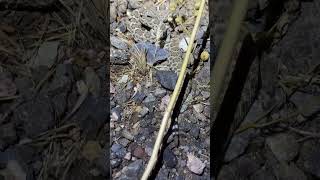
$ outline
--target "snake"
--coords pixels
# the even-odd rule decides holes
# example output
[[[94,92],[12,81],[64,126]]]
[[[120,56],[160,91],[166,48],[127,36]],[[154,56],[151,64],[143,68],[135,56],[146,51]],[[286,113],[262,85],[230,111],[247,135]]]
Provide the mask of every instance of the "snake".
[[[149,7],[145,6],[141,6],[143,7],[134,10],[128,13],[129,18],[127,22],[127,28],[129,32],[133,38],[136,42],[145,42],[154,43],[160,47],[161,41],[164,38],[169,27],[166,22],[171,15],[171,13],[166,13],[169,11],[162,11],[157,9],[153,6]],[[179,47],[179,42],[183,37],[178,33],[172,33],[168,34],[166,42],[163,48],[169,52],[169,56],[166,61],[162,62],[160,67],[159,65],[157,69],[162,70],[167,70],[172,71],[176,73],[180,72],[182,61],[182,52]],[[151,28],[149,30],[143,27]]]

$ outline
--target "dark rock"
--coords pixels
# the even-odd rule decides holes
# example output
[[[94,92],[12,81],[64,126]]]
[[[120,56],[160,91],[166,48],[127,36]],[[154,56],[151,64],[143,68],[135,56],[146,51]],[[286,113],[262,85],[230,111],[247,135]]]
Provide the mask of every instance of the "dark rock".
[[[108,113],[106,109],[109,105],[108,100],[104,97],[96,97],[96,98],[90,95],[86,98],[86,99],[82,104],[76,113],[73,115],[72,120],[73,121],[79,124],[84,133],[88,135],[88,140],[95,137],[99,132],[99,131],[106,122],[108,118]]]
[[[296,105],[299,110],[304,116],[308,117],[320,112],[320,96],[316,96],[309,94],[300,92],[296,92],[291,96],[290,100]]]
[[[157,71],[156,74],[156,78],[161,85],[165,88],[172,91],[174,90],[178,77],[176,73],[172,71]]]
[[[140,146],[138,146],[133,150],[133,154],[132,152],[133,156],[134,156],[141,159],[145,157],[146,157],[146,153],[144,149]]]
[[[122,161],[121,159],[112,159],[110,162],[112,168],[116,168],[119,167]]]
[[[125,42],[119,38],[115,37],[116,36],[111,36],[110,38],[110,42],[112,46],[116,47],[118,49],[126,50],[128,49],[128,45],[125,43],[127,42]]]
[[[124,174],[129,177],[139,177],[143,169],[143,161],[141,160],[137,160],[133,162],[128,165],[124,171]]]
[[[5,143],[5,147],[2,148],[6,148],[8,144],[9,145],[10,145],[16,142],[18,138],[16,132],[15,127],[13,123],[7,123],[9,124],[4,124],[0,126],[0,138],[3,143]]]
[[[142,92],[137,92],[132,99],[136,102],[139,103],[140,103],[145,99],[146,95]]]
[[[111,148],[111,151],[115,153],[117,156],[117,157],[122,158],[126,155],[126,150],[122,145],[118,144],[113,144]]]
[[[120,107],[115,107],[111,110],[112,120],[116,121],[121,120],[121,111]]]
[[[156,97],[160,97],[161,98],[165,96],[166,94],[166,90],[159,88],[157,88],[154,93]]]
[[[320,144],[311,141],[309,142],[305,142],[302,147],[300,151],[300,154],[298,162],[301,164],[304,170],[312,174],[318,178],[320,178]]]
[[[156,97],[152,94],[150,93],[143,101],[144,104],[150,103],[154,103],[152,102],[156,101]]]
[[[288,165],[285,163],[279,163],[275,169],[275,174],[277,178],[277,179],[282,180],[307,180],[307,178],[303,172],[293,163],[291,163]]]
[[[127,102],[130,98],[130,92],[126,91],[121,91],[123,92],[119,92],[115,97],[117,104],[121,105]]]
[[[261,168],[261,169],[255,172],[250,178],[250,180],[276,180],[276,178],[272,173],[272,172],[265,169],[266,168]]]
[[[166,148],[164,151],[163,156],[163,160],[166,166],[170,168],[175,168],[177,164],[177,159],[175,155],[170,148]]]
[[[51,104],[51,100],[47,97],[43,96],[39,96],[32,100],[28,101],[25,103],[19,106],[15,109],[13,113],[14,119],[17,123],[21,123],[23,126],[25,133],[26,131],[27,136],[32,137],[37,135],[43,132],[48,130],[50,128],[55,124],[54,117],[54,110]]]
[[[235,135],[231,140],[231,141],[226,153],[224,161],[228,162],[232,160],[242,154],[243,154],[249,143],[249,139],[250,141],[252,131],[248,130],[250,131],[246,131],[240,134]]]
[[[116,49],[111,47],[110,50],[110,62],[111,64],[120,65],[125,65],[129,63],[129,59],[130,55],[126,50]]]
[[[269,147],[273,153],[279,161],[289,161],[295,158],[298,153],[299,149],[299,145],[296,139],[292,135],[286,134],[279,134],[277,135],[268,137],[266,140],[266,142]]]
[[[199,138],[200,130],[198,127],[193,127],[190,132],[192,136],[196,139],[198,139]]]
[[[127,29],[126,24],[122,21],[120,21],[118,28],[120,31],[120,32],[124,33]]]

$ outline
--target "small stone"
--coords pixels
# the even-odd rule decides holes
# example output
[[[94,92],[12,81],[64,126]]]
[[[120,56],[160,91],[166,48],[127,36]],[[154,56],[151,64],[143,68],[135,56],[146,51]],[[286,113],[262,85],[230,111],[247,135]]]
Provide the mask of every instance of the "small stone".
[[[147,145],[145,148],[145,151],[149,157],[150,156],[152,155],[152,151],[153,151],[152,147]]]
[[[177,164],[177,159],[175,155],[170,148],[166,148],[164,151],[163,156],[163,160],[167,167],[172,168],[174,168]]]
[[[162,97],[166,95],[166,90],[165,90],[161,88],[157,88],[154,93],[156,97]]]
[[[149,109],[147,107],[143,107],[139,113],[139,117],[143,118],[144,117],[149,113]]]
[[[168,95],[164,96],[161,100],[160,109],[161,111],[165,111],[165,110],[168,105],[170,100],[170,97],[171,96]]]
[[[179,48],[183,50],[183,52],[186,52],[188,47],[189,41],[190,43],[190,38],[185,38],[181,39],[181,41],[179,43]]]
[[[305,171],[310,173],[317,177],[318,178],[320,178],[320,145],[319,143],[315,143],[310,141],[311,142],[305,142],[302,147],[300,151],[300,154],[298,162],[302,162],[301,163]]]
[[[275,169],[274,169],[277,179],[284,180],[307,180],[307,178],[303,171],[298,168],[294,163],[290,163],[288,166],[286,163],[279,163],[281,164],[277,165]]]
[[[268,137],[266,140],[266,142],[269,147],[273,153],[279,161],[290,161],[295,158],[298,153],[299,149],[299,145],[296,139],[292,135],[281,133],[283,134],[279,134],[272,136]]]
[[[161,85],[165,88],[172,91],[174,90],[178,77],[176,73],[172,71],[157,71],[156,74],[156,78]]]
[[[112,83],[110,81],[110,94],[115,94],[116,92],[116,90]]]
[[[129,140],[125,138],[121,138],[120,140],[119,138],[119,143],[125,147],[131,142]]]
[[[198,113],[202,113],[204,109],[204,106],[201,104],[197,104],[193,105],[194,110]]]
[[[139,177],[139,176],[143,169],[142,164],[143,166],[143,161],[141,160],[137,160],[131,163],[125,168],[122,170],[124,174],[128,177]]]
[[[204,99],[208,99],[210,96],[210,92],[205,91],[201,91],[201,95],[202,95]]]
[[[130,55],[127,51],[127,50],[116,49],[112,47],[110,47],[110,64],[121,65],[125,65],[129,63]]]
[[[195,128],[192,128],[190,132],[192,136],[196,139],[198,139],[199,138],[200,130],[198,127],[193,127]]]
[[[119,30],[121,30],[119,31],[123,33],[126,32],[127,28],[125,23],[122,21],[121,21],[118,27]]]
[[[111,151],[115,153],[118,158],[123,158],[126,154],[126,149],[120,144],[113,144],[111,148]]]
[[[120,108],[118,107],[116,107],[112,109],[111,112],[111,119],[112,121],[116,121],[121,120],[121,115]]]
[[[124,84],[128,82],[129,76],[127,75],[123,75],[119,81],[117,82],[120,84]]]
[[[134,149],[133,153],[133,157],[134,156],[141,159],[145,157],[146,154],[144,149],[140,146],[138,146]]]
[[[239,156],[244,152],[247,147],[249,143],[250,137],[251,132],[250,131],[246,131],[242,133],[237,135],[232,138],[229,146],[226,153],[224,161],[228,162]]]
[[[298,108],[301,113],[305,116],[308,117],[313,115],[319,111],[320,107],[320,96],[316,96],[308,94],[309,93],[295,92],[290,99]]]
[[[0,139],[5,143],[8,145],[10,145],[17,141],[18,138],[16,132],[15,128],[14,123],[11,122],[11,123],[1,125],[0,128]]]
[[[132,99],[136,102],[139,103],[141,103],[146,97],[146,95],[142,92],[137,92]]]
[[[111,46],[112,45],[118,49],[126,50],[128,49],[128,45],[121,39],[114,36],[111,36],[110,39]]]
[[[114,159],[110,161],[111,166],[113,169],[119,167],[122,161],[121,159]]]
[[[143,101],[144,104],[151,103],[155,101],[156,101],[156,97],[152,94],[150,93]]]
[[[194,173],[199,175],[203,173],[205,166],[205,164],[198,158],[193,155],[193,154],[190,153],[186,156],[188,156],[187,166],[190,171]]]
[[[126,156],[125,154],[124,159],[129,160],[131,160],[132,155],[131,154],[129,151],[127,154],[126,152]]]
[[[134,136],[128,131],[127,130],[123,130],[121,135],[125,138],[131,141],[135,140],[134,139]]]

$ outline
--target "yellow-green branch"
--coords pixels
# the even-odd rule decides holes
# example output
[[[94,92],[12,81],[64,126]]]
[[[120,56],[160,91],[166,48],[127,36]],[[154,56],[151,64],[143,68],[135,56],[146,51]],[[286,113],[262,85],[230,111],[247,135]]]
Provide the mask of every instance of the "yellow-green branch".
[[[177,101],[179,95],[181,91],[184,80],[185,79],[187,66],[189,62],[190,56],[197,31],[199,27],[200,23],[201,16],[202,16],[205,5],[205,0],[201,0],[200,8],[199,9],[193,30],[191,36],[190,40],[190,44],[188,46],[187,50],[178,78],[176,85],[167,108],[164,115],[156,141],[153,150],[151,157],[141,179],[143,180],[147,180],[157,161],[159,154],[160,149],[162,144],[163,138],[171,123],[171,119],[172,113]]]

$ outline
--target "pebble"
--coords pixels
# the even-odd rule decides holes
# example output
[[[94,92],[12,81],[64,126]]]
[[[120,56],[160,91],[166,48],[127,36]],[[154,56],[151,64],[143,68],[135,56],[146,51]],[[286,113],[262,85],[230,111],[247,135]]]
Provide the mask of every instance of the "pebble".
[[[127,130],[123,130],[122,132],[122,136],[127,139],[131,141],[135,140],[134,139],[134,136],[128,131]]]
[[[125,138],[122,138],[118,140],[120,144],[124,146],[125,147],[131,142],[129,140]]]
[[[300,154],[298,162],[301,162],[302,166],[303,166],[304,170],[312,174],[318,178],[320,178],[320,145],[317,141],[316,143],[311,141],[309,142],[305,142],[302,147],[300,151]]]
[[[127,50],[128,48],[128,46],[126,42],[125,42],[121,39],[117,37],[113,36],[110,37],[110,42],[112,46],[116,47],[118,49]]]
[[[118,158],[123,158],[126,154],[126,149],[120,144],[113,144],[111,148],[111,151],[115,153]]]
[[[129,76],[128,75],[124,75],[119,79],[118,84],[124,84],[128,82],[129,78]]]
[[[174,90],[178,77],[176,73],[172,71],[157,71],[156,74],[156,78],[159,83],[165,88],[172,91]]]
[[[269,147],[275,156],[279,161],[288,161],[292,160],[297,156],[299,149],[299,145],[297,141],[294,136],[288,134],[282,133],[272,136],[271,136],[266,139],[266,143]]]
[[[153,149],[151,145],[146,145],[145,150],[146,154],[149,156],[153,155],[152,154]]]
[[[161,98],[166,95],[166,90],[165,90],[161,88],[157,88],[154,93],[156,97],[161,97]]]
[[[170,168],[175,168],[177,164],[177,159],[175,155],[170,148],[166,148],[164,151],[163,156],[163,160],[166,166]]]
[[[116,90],[112,83],[110,81],[110,93],[112,94],[116,93]]]
[[[137,160],[131,163],[121,171],[127,176],[130,177],[139,177],[139,176],[143,169],[143,161],[141,160]]]
[[[110,47],[110,62],[111,64],[120,65],[125,65],[129,63],[130,55],[126,50],[116,49],[112,47]]]
[[[139,113],[139,117],[143,118],[144,117],[149,113],[149,109],[147,107],[143,107]]]
[[[204,109],[204,106],[201,104],[195,104],[194,106],[193,104],[193,109],[198,113],[202,113]]]
[[[305,174],[304,174],[302,170],[301,170],[293,163],[288,164],[284,163],[280,163],[274,168],[275,174],[277,178],[277,179],[286,180],[307,180],[307,178]]]
[[[122,21],[121,20],[118,27],[119,31],[123,33],[126,32],[127,28],[125,23]]]
[[[151,103],[157,100],[156,99],[156,98],[151,92],[143,101],[144,104]]]
[[[302,114],[307,117],[311,116],[319,112],[320,106],[320,96],[315,96],[307,93],[297,92],[295,93],[294,93],[290,99],[297,107]]]
[[[18,138],[16,132],[15,128],[14,123],[10,122],[11,123],[1,125],[0,128],[0,140],[4,142],[5,144],[5,146],[10,145],[17,141]]]
[[[127,154],[126,152],[126,156],[125,154],[124,159],[129,160],[131,160],[132,155],[131,154],[129,151]]]
[[[198,139],[199,138],[200,130],[198,127],[193,127],[195,128],[192,128],[190,132],[192,136],[196,139]]]
[[[117,9],[115,3],[111,3],[110,6],[110,23],[112,23],[116,20],[117,16]]]
[[[121,111],[119,107],[116,107],[112,109],[111,112],[111,121],[116,121],[121,120]]]
[[[136,102],[139,103],[141,103],[146,97],[146,95],[142,92],[137,92],[132,99]]]
[[[168,95],[164,96],[161,100],[161,103],[159,108],[161,112],[162,111],[166,111],[165,110],[168,105],[170,100],[170,96]]]
[[[186,52],[188,47],[189,41],[190,43],[190,38],[186,37],[188,38],[184,38],[180,40],[179,44],[179,48],[183,50],[183,52]]]
[[[198,158],[193,155],[193,154],[190,153],[186,156],[188,156],[187,166],[190,171],[194,173],[199,175],[203,173],[205,166],[205,164]]]
[[[113,169],[119,167],[120,163],[121,165],[122,160],[120,159],[114,159],[110,161],[111,166]]]
[[[237,135],[236,135],[232,138],[229,146],[226,153],[224,161],[229,162],[231,161],[242,154],[243,154],[247,147],[249,143],[250,139],[250,135],[252,131],[249,131],[249,130]]]
[[[140,146],[138,146],[134,149],[133,153],[133,157],[134,156],[141,159],[145,157],[146,154],[144,149]]]

